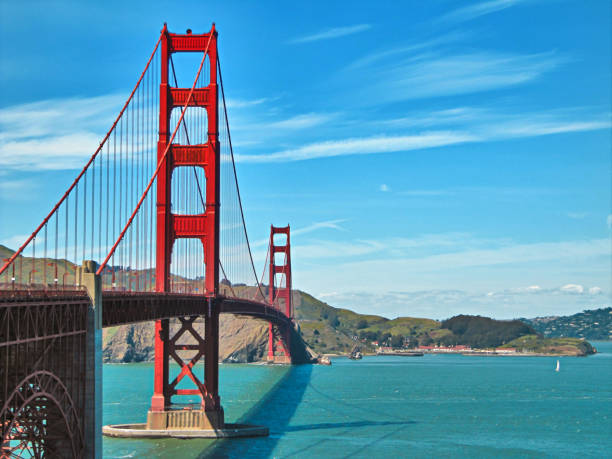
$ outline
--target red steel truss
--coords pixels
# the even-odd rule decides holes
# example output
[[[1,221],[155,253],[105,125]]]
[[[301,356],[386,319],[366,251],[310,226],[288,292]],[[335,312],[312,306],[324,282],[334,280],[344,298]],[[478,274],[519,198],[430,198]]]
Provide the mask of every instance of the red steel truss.
[[[84,423],[89,421],[84,417],[86,390],[85,384],[87,316],[90,300],[85,291],[47,292],[17,291],[0,291],[0,397],[0,457],[82,457],[84,453]]]

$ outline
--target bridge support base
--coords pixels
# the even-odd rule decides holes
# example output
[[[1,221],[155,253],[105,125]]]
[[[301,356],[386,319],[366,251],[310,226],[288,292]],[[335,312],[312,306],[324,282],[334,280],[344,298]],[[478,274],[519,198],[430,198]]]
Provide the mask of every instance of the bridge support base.
[[[225,427],[223,410],[218,411],[188,410],[148,411],[146,429],[151,430],[183,430],[222,429]]]
[[[147,428],[145,424],[123,424],[119,425],[110,425],[102,427],[104,436],[127,438],[180,438],[184,439],[193,438],[233,438],[248,437],[269,436],[269,428],[262,426],[238,424],[225,424],[225,427],[221,429],[208,429],[190,430],[170,429],[152,430]]]
[[[286,355],[276,355],[274,356],[268,356],[267,359],[267,363],[276,364],[292,364],[291,357]]]

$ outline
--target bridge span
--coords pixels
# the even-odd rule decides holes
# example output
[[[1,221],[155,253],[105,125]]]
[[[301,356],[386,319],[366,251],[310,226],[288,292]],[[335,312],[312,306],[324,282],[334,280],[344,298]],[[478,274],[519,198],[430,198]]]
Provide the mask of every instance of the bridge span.
[[[223,436],[227,428],[219,394],[219,314],[226,312],[268,321],[268,362],[293,363],[292,340],[297,339],[293,317],[290,228],[271,226],[268,250],[260,278],[249,243],[236,170],[217,43],[218,34],[214,24],[209,32],[175,34],[164,26],[140,76],[114,122],[81,171],[26,241],[15,252],[4,248],[0,274],[0,450],[3,457],[101,457],[102,328],[144,321],[155,321],[155,356],[154,391],[142,430],[148,435],[170,435],[179,431],[197,436],[199,432]],[[191,87],[178,87],[176,55],[194,55],[200,60],[190,71]],[[186,416],[182,396],[200,399]],[[192,326],[197,317],[204,317],[203,337]],[[171,378],[170,363],[179,364],[179,375]],[[195,337],[195,344],[180,344],[184,335]],[[170,329],[170,319],[179,321],[178,332]],[[196,371],[199,362],[204,363],[203,375]]]

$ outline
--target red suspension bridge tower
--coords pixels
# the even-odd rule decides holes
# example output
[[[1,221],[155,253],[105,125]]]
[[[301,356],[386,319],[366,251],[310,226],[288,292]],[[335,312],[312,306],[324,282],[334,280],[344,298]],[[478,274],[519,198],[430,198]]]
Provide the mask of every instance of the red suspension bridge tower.
[[[269,247],[270,245],[269,290],[269,303],[281,311],[288,317],[293,318],[292,289],[291,262],[290,253],[290,226],[282,227],[276,227],[272,225],[271,229]],[[280,337],[279,335],[275,341],[274,326],[270,322],[268,333],[268,353],[267,360],[272,362],[281,363],[291,363],[291,357],[290,342],[291,330],[289,327],[279,328]],[[275,236],[281,236],[285,235],[286,239],[284,244],[275,242]],[[277,260],[276,253],[281,255],[282,261]],[[276,284],[278,278],[278,287]],[[280,278],[276,277],[280,274]]]
[[[219,225],[220,185],[219,112],[217,76],[217,33],[213,25],[210,34],[170,34],[164,26],[161,41],[161,82],[160,86],[158,160],[162,164],[158,175],[157,198],[156,292],[170,292],[170,267],[173,246],[176,240],[182,238],[201,240],[203,248],[205,271],[205,295],[202,299],[206,335],[202,338],[193,326],[196,316],[180,318],[180,329],[171,337],[169,319],[157,320],[155,326],[155,363],[154,390],[147,422],[148,429],[165,429],[171,426],[181,427],[183,412],[172,409],[171,398],[176,395],[195,395],[201,397],[201,409],[192,413],[193,422],[201,428],[222,428],[224,424],[223,410],[220,404],[218,385],[219,305],[217,300],[219,279]],[[171,183],[173,170],[180,167],[203,167],[206,179],[204,213],[195,215],[179,215],[171,212]],[[206,109],[207,121],[207,143],[197,145],[172,144],[164,158],[170,139],[170,120],[173,109],[184,105],[187,100],[189,107],[200,107]],[[203,87],[196,87],[188,100],[189,88],[171,87],[169,83],[169,66],[172,53],[198,52],[207,54],[210,72],[208,84]],[[191,370],[202,357],[205,369],[203,381]],[[176,342],[186,333],[191,334],[198,344],[180,345]],[[171,380],[169,373],[169,364],[173,360],[180,365],[179,375]],[[179,390],[177,386],[185,376],[191,381],[193,388]],[[187,350],[195,352],[190,361],[186,363],[177,352]]]

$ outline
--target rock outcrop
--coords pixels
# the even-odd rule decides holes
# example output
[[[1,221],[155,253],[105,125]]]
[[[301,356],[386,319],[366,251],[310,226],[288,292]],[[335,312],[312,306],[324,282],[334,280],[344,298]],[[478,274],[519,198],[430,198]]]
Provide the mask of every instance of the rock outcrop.
[[[268,323],[261,320],[245,317],[223,314],[220,318],[220,340],[219,357],[221,362],[245,363],[263,361],[267,358],[268,333]],[[151,361],[154,359],[154,322],[145,322],[103,329],[103,358],[105,362],[121,363]],[[292,355],[299,361],[308,361],[312,356],[312,351],[307,350],[305,344],[297,333],[292,333]],[[195,344],[197,340],[189,333],[185,333],[179,340],[179,344]],[[194,329],[203,336],[204,330],[204,319],[197,319],[194,324]],[[178,320],[171,320],[171,334],[176,332],[179,328]]]

